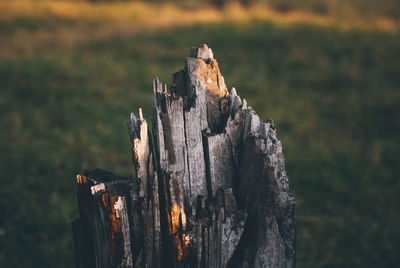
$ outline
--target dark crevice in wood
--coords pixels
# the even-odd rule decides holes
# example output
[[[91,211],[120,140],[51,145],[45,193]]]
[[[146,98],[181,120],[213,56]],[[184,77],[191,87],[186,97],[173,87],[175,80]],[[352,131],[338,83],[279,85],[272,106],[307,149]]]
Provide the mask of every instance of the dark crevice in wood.
[[[171,86],[171,92],[183,98],[187,95],[187,78],[185,70],[181,70],[173,74],[173,82]]]
[[[174,262],[173,255],[170,253],[173,252],[173,244],[169,232],[168,215],[167,217],[168,212],[167,208],[171,205],[166,203],[166,200],[171,200],[170,195],[166,188],[164,178],[167,178],[162,175],[162,170],[159,173],[160,190],[159,188],[160,204],[160,221],[161,225],[162,245],[162,250],[161,254],[163,262],[164,267],[173,267]]]
[[[211,180],[210,161],[210,153],[208,149],[209,148],[207,136],[205,132],[203,132],[202,135],[202,139],[203,143],[204,159],[206,170],[206,179],[207,189],[208,197],[207,195],[208,200],[212,200],[213,198],[212,184]]]
[[[195,106],[196,100],[197,94],[196,96],[196,91],[195,87],[191,82],[191,78],[189,72],[188,74],[188,69],[187,62],[184,71],[183,69],[184,75],[184,79],[182,80],[185,84],[185,93],[186,94],[182,95],[184,102],[184,111],[189,111]]]
[[[137,213],[140,211],[140,204],[138,190],[132,189],[130,193],[130,198],[127,199],[127,204],[128,208],[129,224],[131,227],[130,233],[132,239],[131,244],[131,248],[133,263],[136,263],[138,259],[143,247],[143,235],[141,231],[143,227],[143,219],[141,213]]]
[[[186,152],[186,155],[185,159],[182,159],[184,163],[184,172],[183,176],[188,178],[189,190],[189,195],[192,199],[191,192],[192,194],[191,176],[189,166],[189,154],[187,153],[188,147],[188,143],[187,141],[188,139],[186,131],[186,119],[184,115],[183,117],[183,126],[185,131],[184,132],[184,136],[185,148],[182,148],[183,151]],[[187,175],[186,173],[187,171]],[[194,196],[193,198],[195,198]]]
[[[90,235],[92,231],[89,224],[84,220],[82,218],[78,218],[72,222],[72,230],[75,247],[75,259],[76,267],[78,268],[95,267],[94,259],[93,244],[92,236]]]
[[[231,183],[234,196],[239,209],[244,209],[244,206],[242,206],[239,198],[240,183],[240,172],[241,174],[240,165],[239,167],[236,163],[236,161],[232,161],[233,167],[234,173],[233,171],[232,183]],[[227,136],[231,145],[232,150],[231,151],[231,156],[233,160],[235,157],[233,153],[234,148],[230,137],[228,132],[227,135]],[[240,163],[242,155],[241,153],[238,156],[239,163]],[[242,144],[240,140],[239,146],[242,147]],[[238,151],[240,152],[242,152],[242,150]]]
[[[168,115],[164,114],[162,114],[161,117],[163,130],[164,138],[164,145],[166,152],[167,150],[169,163],[170,164],[172,165],[176,163],[176,158],[174,148],[173,140],[171,136],[171,126],[170,121]]]

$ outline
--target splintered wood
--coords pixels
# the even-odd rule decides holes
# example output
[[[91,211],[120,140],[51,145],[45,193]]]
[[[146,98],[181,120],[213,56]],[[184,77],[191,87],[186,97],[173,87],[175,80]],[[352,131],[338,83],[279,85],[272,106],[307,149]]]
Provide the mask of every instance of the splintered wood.
[[[77,176],[80,217],[73,224],[77,267],[109,268],[128,267],[295,267],[295,244],[294,197],[290,190],[285,169],[281,143],[276,136],[276,131],[272,120],[261,120],[253,109],[240,99],[234,87],[229,93],[211,49],[204,45],[192,49],[184,69],[174,74],[174,81],[169,89],[156,78],[153,82],[155,104],[153,110],[152,127],[150,132],[140,109],[138,118],[132,113],[128,124],[133,162],[136,168],[136,178],[132,179],[115,175],[98,169],[86,172]]]

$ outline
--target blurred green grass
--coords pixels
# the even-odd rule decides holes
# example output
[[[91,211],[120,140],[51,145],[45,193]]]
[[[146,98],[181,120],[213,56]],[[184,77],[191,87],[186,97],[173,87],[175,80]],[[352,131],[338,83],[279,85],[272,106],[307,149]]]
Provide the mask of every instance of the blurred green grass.
[[[151,81],[156,76],[170,85],[172,73],[182,68],[190,47],[204,42],[213,48],[228,86],[234,86],[262,118],[273,117],[283,144],[291,187],[296,192],[298,229],[297,244],[297,267],[395,267],[400,261],[398,250],[400,239],[398,206],[400,202],[399,161],[399,134],[400,33],[374,30],[340,30],[334,27],[320,27],[306,24],[285,26],[264,22],[255,21],[248,23],[228,23],[199,25],[130,35],[115,35],[100,40],[83,42],[68,51],[55,45],[43,51],[24,53],[0,59],[0,172],[1,176],[0,199],[0,261],[3,267],[55,267],[73,267],[73,248],[69,223],[77,216],[74,178],[76,173],[85,168],[101,167],[123,175],[132,173],[126,124],[130,112],[142,107],[147,118],[151,115],[152,96]]]

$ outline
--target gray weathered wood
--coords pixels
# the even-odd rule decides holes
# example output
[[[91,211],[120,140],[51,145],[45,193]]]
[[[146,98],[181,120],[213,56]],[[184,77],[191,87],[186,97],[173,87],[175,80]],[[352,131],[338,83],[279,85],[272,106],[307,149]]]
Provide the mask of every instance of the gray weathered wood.
[[[153,80],[154,104],[151,132],[140,110],[138,118],[132,113],[128,126],[132,148],[132,159],[137,171],[134,181],[98,170],[91,171],[78,176],[80,217],[73,225],[76,248],[77,267],[278,267],[294,267],[295,253],[294,197],[290,190],[285,169],[281,143],[276,136],[276,130],[272,120],[261,120],[253,109],[238,96],[235,88],[229,93],[212,52],[205,44],[191,50],[184,69],[174,74],[173,84],[169,89],[157,79]]]

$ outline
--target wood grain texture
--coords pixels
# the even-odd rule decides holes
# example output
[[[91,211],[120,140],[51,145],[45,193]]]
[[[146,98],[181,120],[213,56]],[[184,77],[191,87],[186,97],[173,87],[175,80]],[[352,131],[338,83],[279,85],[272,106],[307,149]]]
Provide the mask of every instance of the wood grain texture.
[[[295,267],[295,245],[294,196],[290,190],[285,168],[282,146],[276,135],[276,130],[272,120],[261,120],[253,109],[240,99],[235,88],[229,93],[211,49],[204,44],[191,50],[184,69],[174,74],[173,83],[169,89],[157,79],[153,80],[154,102],[151,132],[140,110],[137,117],[132,113],[128,126],[132,148],[132,157],[136,172],[136,178],[132,180],[98,170],[90,171],[78,176],[78,201],[80,209],[80,218],[73,223],[77,267],[287,267]]]

